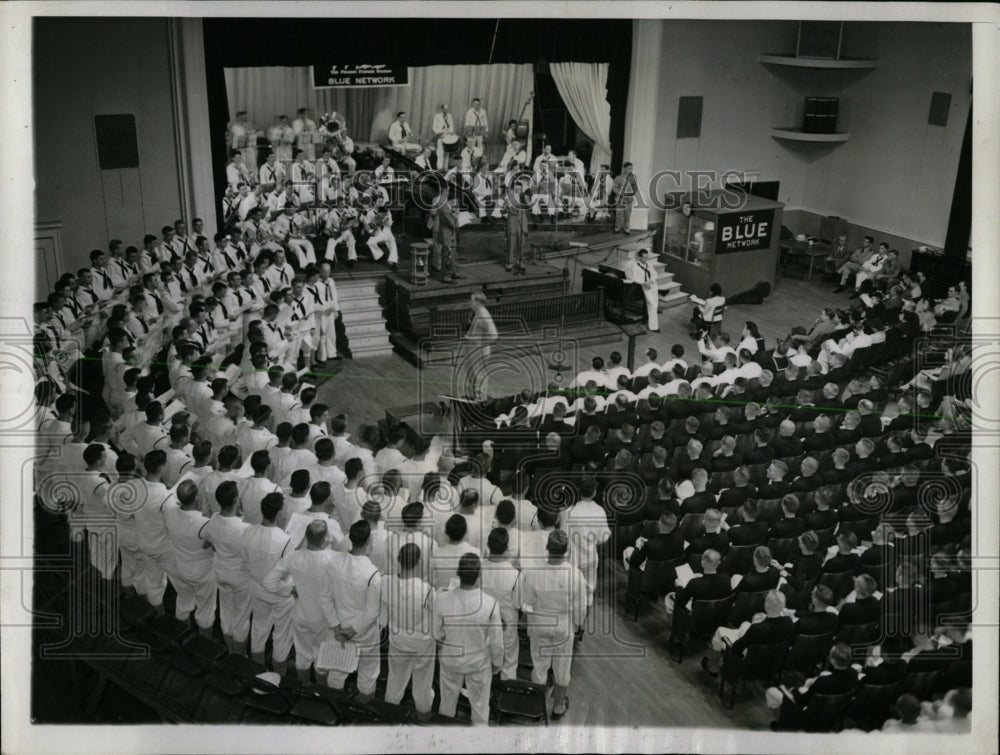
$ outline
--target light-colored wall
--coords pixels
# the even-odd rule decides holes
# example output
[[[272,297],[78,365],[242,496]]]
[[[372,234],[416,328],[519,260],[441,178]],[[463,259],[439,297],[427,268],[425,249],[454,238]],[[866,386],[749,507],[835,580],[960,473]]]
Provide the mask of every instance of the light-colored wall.
[[[36,201],[36,220],[62,222],[63,259],[68,270],[89,264],[88,253],[93,248],[106,248],[109,238],[120,238],[128,244],[140,244],[144,233],[159,233],[159,228],[179,217],[181,209],[170,76],[167,20],[158,18],[61,18],[39,18],[35,22],[33,44]],[[140,163],[139,168],[103,171],[99,168],[93,119],[96,114],[135,114]]]
[[[785,50],[795,44],[796,24],[788,21],[737,22],[685,21],[665,21],[661,56],[658,111],[655,127],[658,136],[654,164],[655,170],[759,171],[761,180],[781,180],[779,201],[792,204],[800,200],[806,182],[807,160],[801,155],[785,149],[770,136],[770,127],[794,123],[796,100],[783,85],[774,81],[771,72],[756,61],[759,53]],[[680,96],[703,96],[701,137],[676,139],[678,101]],[[662,212],[654,212],[655,220],[662,218]]]
[[[878,68],[866,76],[847,78],[840,94],[843,116],[837,129],[849,132],[851,140],[810,164],[800,207],[821,214],[835,214],[883,235],[900,236],[933,246],[944,245],[962,141],[969,111],[972,56],[971,26],[967,24],[898,23],[846,23],[844,29],[845,55],[879,58]],[[946,127],[927,125],[932,92],[937,91],[951,93],[951,106]]]
[[[838,215],[858,227],[917,244],[943,245],[968,107],[971,70],[971,30],[968,24],[848,23],[844,26],[842,55],[879,58],[875,71],[815,71],[760,64],[759,53],[793,53],[797,34],[797,21],[665,21],[659,67],[646,75],[660,77],[655,129],[658,141],[650,174],[660,170],[759,171],[759,180],[780,180],[780,201],[806,215]],[[772,139],[770,129],[777,126],[800,127],[805,96],[840,96],[839,130],[851,133],[849,141],[839,145],[801,145]],[[701,138],[675,138],[679,96],[704,96]],[[950,92],[953,98],[946,128],[926,125],[932,91]],[[652,211],[650,222],[660,222],[663,212]],[[786,226],[796,216],[786,213]]]

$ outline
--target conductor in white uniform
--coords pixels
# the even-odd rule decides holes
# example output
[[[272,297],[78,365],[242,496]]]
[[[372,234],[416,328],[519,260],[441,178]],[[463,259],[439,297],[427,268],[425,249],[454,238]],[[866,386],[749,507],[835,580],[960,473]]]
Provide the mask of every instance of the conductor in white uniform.
[[[628,262],[625,268],[625,277],[627,282],[636,283],[640,285],[646,305],[647,315],[647,329],[652,332],[659,332],[658,317],[658,300],[657,272],[649,261],[649,253],[647,249],[640,249],[637,253],[635,259]]]

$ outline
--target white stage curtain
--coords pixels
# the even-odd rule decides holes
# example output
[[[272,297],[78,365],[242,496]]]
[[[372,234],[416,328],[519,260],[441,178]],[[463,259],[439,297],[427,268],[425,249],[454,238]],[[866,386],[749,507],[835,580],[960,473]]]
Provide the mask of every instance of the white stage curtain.
[[[574,121],[583,132],[594,141],[590,169],[591,174],[596,175],[600,164],[610,164],[611,159],[610,136],[610,106],[606,99],[609,63],[590,63],[566,62],[549,64],[550,71],[560,95]]]
[[[247,110],[257,127],[265,131],[283,114],[293,121],[299,107],[308,107],[314,120],[324,113],[336,111],[345,118],[349,131],[357,142],[385,143],[389,126],[399,111],[407,111],[414,135],[427,140],[433,135],[431,127],[434,115],[442,102],[449,105],[459,134],[464,123],[465,113],[474,97],[481,97],[489,122],[489,135],[486,147],[486,158],[491,162],[498,162],[505,148],[503,133],[507,121],[518,117],[533,88],[533,73],[531,64],[472,65],[409,67],[409,86],[348,89],[314,89],[310,67],[258,67],[225,69],[230,118],[239,110]],[[532,110],[529,106],[525,116],[530,119]]]

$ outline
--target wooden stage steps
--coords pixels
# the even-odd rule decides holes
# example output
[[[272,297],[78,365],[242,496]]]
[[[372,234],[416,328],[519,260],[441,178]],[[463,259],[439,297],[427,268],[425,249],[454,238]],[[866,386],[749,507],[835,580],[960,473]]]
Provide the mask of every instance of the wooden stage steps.
[[[352,356],[356,359],[391,354],[393,350],[379,298],[376,279],[342,280],[337,282],[338,300],[342,315],[342,319]]]

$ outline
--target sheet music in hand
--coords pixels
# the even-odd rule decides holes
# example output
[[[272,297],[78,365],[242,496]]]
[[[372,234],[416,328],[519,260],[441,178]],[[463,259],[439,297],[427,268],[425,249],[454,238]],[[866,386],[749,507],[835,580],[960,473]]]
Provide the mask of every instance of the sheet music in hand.
[[[335,670],[349,673],[357,670],[358,666],[360,647],[356,644],[351,642],[343,644],[334,638],[326,641],[321,644],[315,666],[326,670]]]
[[[693,571],[687,563],[684,563],[677,566],[675,569],[676,574],[675,585],[681,588],[686,586],[691,579],[695,576]]]

